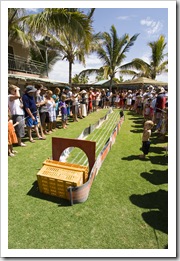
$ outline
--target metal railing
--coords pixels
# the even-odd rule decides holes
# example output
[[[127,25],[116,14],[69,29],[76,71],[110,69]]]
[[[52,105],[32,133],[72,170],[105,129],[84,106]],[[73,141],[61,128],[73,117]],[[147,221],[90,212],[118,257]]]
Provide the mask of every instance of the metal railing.
[[[26,58],[16,55],[15,55],[8,53],[8,70],[18,71],[32,74],[36,74],[40,75],[41,74],[46,73],[46,63],[44,63],[32,60],[27,60]]]

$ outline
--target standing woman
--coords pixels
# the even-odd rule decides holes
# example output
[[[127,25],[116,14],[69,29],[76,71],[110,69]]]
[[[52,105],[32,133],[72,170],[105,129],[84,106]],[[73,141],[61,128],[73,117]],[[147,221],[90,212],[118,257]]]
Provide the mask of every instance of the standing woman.
[[[59,114],[59,108],[60,94],[60,89],[59,88],[55,88],[54,94],[52,96],[53,100],[54,99],[56,107],[55,106],[56,116],[56,120],[53,124],[53,129],[56,129],[57,119],[57,118]]]
[[[15,126],[15,130],[18,141],[18,145],[23,147],[27,145],[20,140],[25,136],[25,128],[24,115],[23,105],[20,99],[20,89],[16,86],[12,84],[10,84],[8,90],[9,93],[8,98],[8,105],[10,112],[12,116],[13,124],[16,124],[16,122],[19,122],[19,124]]]
[[[47,108],[47,109],[49,116],[48,131],[50,133],[52,133],[53,129],[53,125],[55,124],[56,120],[56,105],[54,99],[52,98],[53,92],[50,90],[49,89],[46,93],[46,97],[47,103],[46,102]]]
[[[88,98],[88,114],[92,112],[93,105],[92,104],[92,88],[90,88]]]

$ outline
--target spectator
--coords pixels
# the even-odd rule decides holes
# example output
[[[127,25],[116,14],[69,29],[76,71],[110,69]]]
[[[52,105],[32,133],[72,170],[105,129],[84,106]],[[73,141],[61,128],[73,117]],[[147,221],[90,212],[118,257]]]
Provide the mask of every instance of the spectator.
[[[48,111],[49,119],[48,128],[48,132],[51,133],[52,133],[53,129],[53,124],[56,120],[56,105],[54,99],[52,98],[53,92],[50,90],[49,89],[46,93],[46,97],[47,103],[46,101]]]
[[[17,122],[19,122],[19,124],[15,126],[16,135],[18,140],[18,145],[24,147],[26,146],[26,144],[22,142],[22,139],[25,135],[25,130],[24,113],[23,106],[20,95],[20,89],[15,85],[10,84],[8,89],[9,93],[8,98],[8,105],[11,115],[13,123],[14,124]]]
[[[127,101],[126,106],[127,104],[127,109],[130,110],[132,106],[132,91],[130,90],[128,90],[127,97]]]
[[[47,88],[42,85],[40,89],[40,93],[38,94],[36,99],[37,103],[37,105],[39,108],[40,119],[43,133],[43,135],[50,134],[47,131],[47,125],[49,122],[49,117],[47,105],[46,94],[45,96],[47,89]]]
[[[18,122],[16,122],[13,126],[13,122],[12,122],[10,113],[8,113],[8,155],[12,157],[13,155],[14,157],[16,152],[17,154],[17,151],[14,151],[13,148],[13,144],[18,143],[18,141],[15,131],[14,127],[20,123]]]
[[[110,104],[110,98],[112,94],[109,90],[108,88],[106,91],[106,97],[105,101],[104,108],[109,108]]]
[[[34,125],[34,129],[38,138],[40,139],[44,139],[44,138],[40,136],[38,127],[37,114],[37,109],[35,101],[34,94],[35,93],[37,89],[33,86],[32,85],[28,85],[25,90],[25,93],[22,97],[23,104],[24,108],[26,121],[26,125],[28,130],[29,141],[33,143],[36,141],[32,138],[32,128]]]
[[[88,114],[92,112],[92,107],[93,109],[92,102],[92,92],[93,88],[91,87],[89,91],[88,100]]]
[[[67,107],[67,115],[70,116],[72,115],[72,108],[71,110],[72,106],[72,92],[70,87],[66,86],[64,90],[64,94],[66,94],[66,102],[65,100]]]
[[[120,96],[118,91],[116,89],[115,93],[116,97],[115,98],[114,104],[115,108],[118,108],[120,100]]]
[[[162,87],[158,87],[157,94],[156,103],[155,108],[156,106],[155,117],[157,126],[162,117],[160,116],[162,116],[162,112],[165,108],[166,98],[165,93],[165,89]]]
[[[88,100],[87,93],[85,90],[83,90],[79,93],[81,94],[81,99],[80,104],[82,113],[82,117],[86,117],[87,115],[87,104]]]
[[[60,111],[61,109],[62,124],[63,129],[66,129],[67,127],[67,118],[68,120],[67,111],[67,106],[65,102],[66,98],[66,96],[64,93],[61,97],[61,99],[58,106],[59,106]]]
[[[60,90],[57,86],[57,88],[55,88],[54,94],[52,96],[53,100],[54,99],[56,107],[55,106],[56,116],[56,120],[53,124],[53,129],[56,129],[57,122],[57,118],[59,114],[59,106],[60,94]]]

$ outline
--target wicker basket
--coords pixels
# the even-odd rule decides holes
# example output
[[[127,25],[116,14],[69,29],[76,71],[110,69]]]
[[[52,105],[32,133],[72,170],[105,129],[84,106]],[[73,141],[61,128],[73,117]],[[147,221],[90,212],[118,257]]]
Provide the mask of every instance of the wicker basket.
[[[80,172],[78,171],[83,172],[83,183],[87,182],[88,178],[88,173],[89,171],[87,166],[77,165],[79,164],[74,164],[66,162],[61,162],[53,160],[48,159],[43,162],[43,165],[49,166],[53,166],[58,168],[58,167],[62,169],[73,170],[78,172]]]
[[[67,190],[68,187],[73,186],[81,186],[84,182],[84,180],[87,175],[87,167],[84,167],[76,164],[72,164],[64,163],[52,160],[47,160],[43,162],[43,166],[39,172],[37,174],[38,185],[40,192],[44,193],[49,195],[56,196],[66,199],[69,199],[69,194]]]

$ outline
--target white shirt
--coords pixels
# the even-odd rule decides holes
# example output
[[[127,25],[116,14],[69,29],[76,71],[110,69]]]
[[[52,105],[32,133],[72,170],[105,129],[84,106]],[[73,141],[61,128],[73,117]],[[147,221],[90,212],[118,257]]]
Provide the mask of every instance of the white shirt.
[[[13,115],[24,115],[24,111],[23,110],[20,106],[21,106],[20,100],[19,99],[15,99],[12,101],[10,101],[10,97],[14,96],[10,94],[9,96],[8,94],[8,105],[12,116]]]

